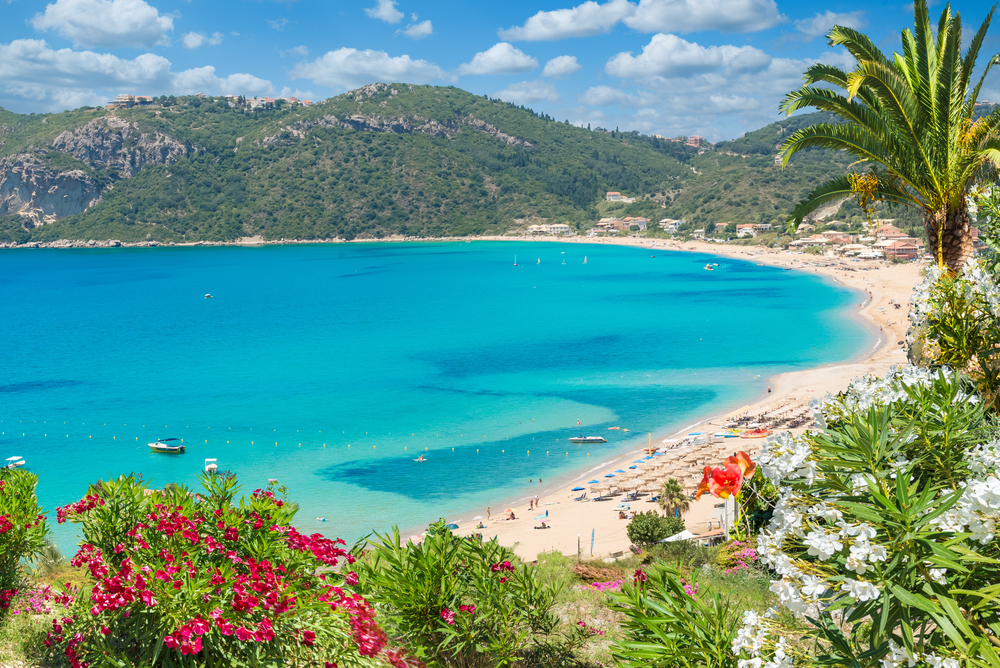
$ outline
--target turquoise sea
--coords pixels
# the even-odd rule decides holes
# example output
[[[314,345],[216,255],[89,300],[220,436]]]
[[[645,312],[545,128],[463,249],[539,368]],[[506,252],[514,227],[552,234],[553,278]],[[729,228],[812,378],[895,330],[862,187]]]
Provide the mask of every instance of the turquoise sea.
[[[655,436],[756,398],[772,374],[844,360],[871,348],[874,338],[849,312],[861,296],[816,276],[694,254],[635,248],[548,243],[474,242],[84,250],[13,250],[0,253],[0,328],[5,346],[0,374],[0,459],[20,454],[41,477],[38,496],[49,511],[83,496],[88,481],[138,471],[156,487],[172,481],[195,485],[206,456],[239,475],[247,493],[278,477],[301,505],[299,525],[350,540],[398,522],[405,530],[441,517],[468,520],[478,510],[542,491]],[[153,454],[145,444],[160,437],[183,437],[188,452],[179,456]],[[581,432],[609,437],[604,446],[572,446],[566,439]],[[55,535],[63,552],[73,552],[74,527],[63,524]],[[721,263],[714,273],[702,269],[709,260]],[[607,431],[614,424],[632,431]]]

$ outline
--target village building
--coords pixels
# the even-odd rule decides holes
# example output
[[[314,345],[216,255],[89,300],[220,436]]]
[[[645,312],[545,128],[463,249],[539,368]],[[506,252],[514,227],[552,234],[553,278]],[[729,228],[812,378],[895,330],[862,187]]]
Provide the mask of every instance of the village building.
[[[750,237],[755,237],[755,224],[737,224],[737,235],[739,238]]]
[[[686,221],[666,218],[661,220],[658,224],[660,228],[668,232],[677,232],[680,226]]]

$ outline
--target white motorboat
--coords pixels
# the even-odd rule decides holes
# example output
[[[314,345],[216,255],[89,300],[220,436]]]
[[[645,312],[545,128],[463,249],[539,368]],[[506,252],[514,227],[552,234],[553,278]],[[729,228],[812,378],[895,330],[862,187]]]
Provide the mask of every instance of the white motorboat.
[[[168,454],[179,454],[185,452],[185,447],[181,441],[181,439],[175,438],[168,438],[164,439],[159,439],[155,442],[148,443],[148,445],[153,452],[156,452]]]
[[[568,440],[573,443],[585,444],[596,443],[604,443],[608,441],[604,438],[599,436],[581,436],[576,437],[572,437]]]

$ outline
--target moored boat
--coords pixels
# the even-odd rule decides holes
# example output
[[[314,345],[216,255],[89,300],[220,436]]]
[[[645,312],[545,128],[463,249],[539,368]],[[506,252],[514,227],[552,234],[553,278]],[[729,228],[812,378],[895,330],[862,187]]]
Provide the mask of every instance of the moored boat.
[[[603,437],[595,436],[581,436],[576,437],[572,437],[568,440],[573,443],[589,444],[590,443],[603,443],[608,442]]]
[[[185,452],[185,447],[179,438],[168,438],[164,439],[159,439],[155,442],[148,443],[148,445],[153,452],[158,452],[168,454],[179,454]]]

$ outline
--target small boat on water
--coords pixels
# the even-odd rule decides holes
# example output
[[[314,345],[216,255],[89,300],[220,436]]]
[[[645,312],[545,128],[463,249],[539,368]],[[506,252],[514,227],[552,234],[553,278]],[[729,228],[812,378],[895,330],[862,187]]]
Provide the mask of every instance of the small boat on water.
[[[15,469],[24,466],[25,462],[21,456],[13,456],[6,459],[6,463],[3,468],[11,469]]]
[[[621,428],[617,426],[607,428],[610,430],[620,430]]]
[[[181,443],[181,439],[177,438],[168,438],[164,439],[159,439],[155,442],[148,443],[148,445],[153,452],[158,452],[168,454],[179,454],[185,452],[185,446]]]
[[[584,444],[599,443],[603,443],[608,442],[603,437],[595,436],[581,436],[576,437],[572,437],[568,440],[573,443]]]
[[[587,262],[587,256],[585,256],[583,263],[586,264]]]
[[[413,461],[418,462],[425,462],[428,460],[422,455],[419,456],[419,457],[413,460]]]
[[[205,295],[205,299],[212,299],[213,297],[210,293],[206,293]]]
[[[714,271],[714,267],[710,264],[706,264],[704,267],[705,270],[710,271]]]

